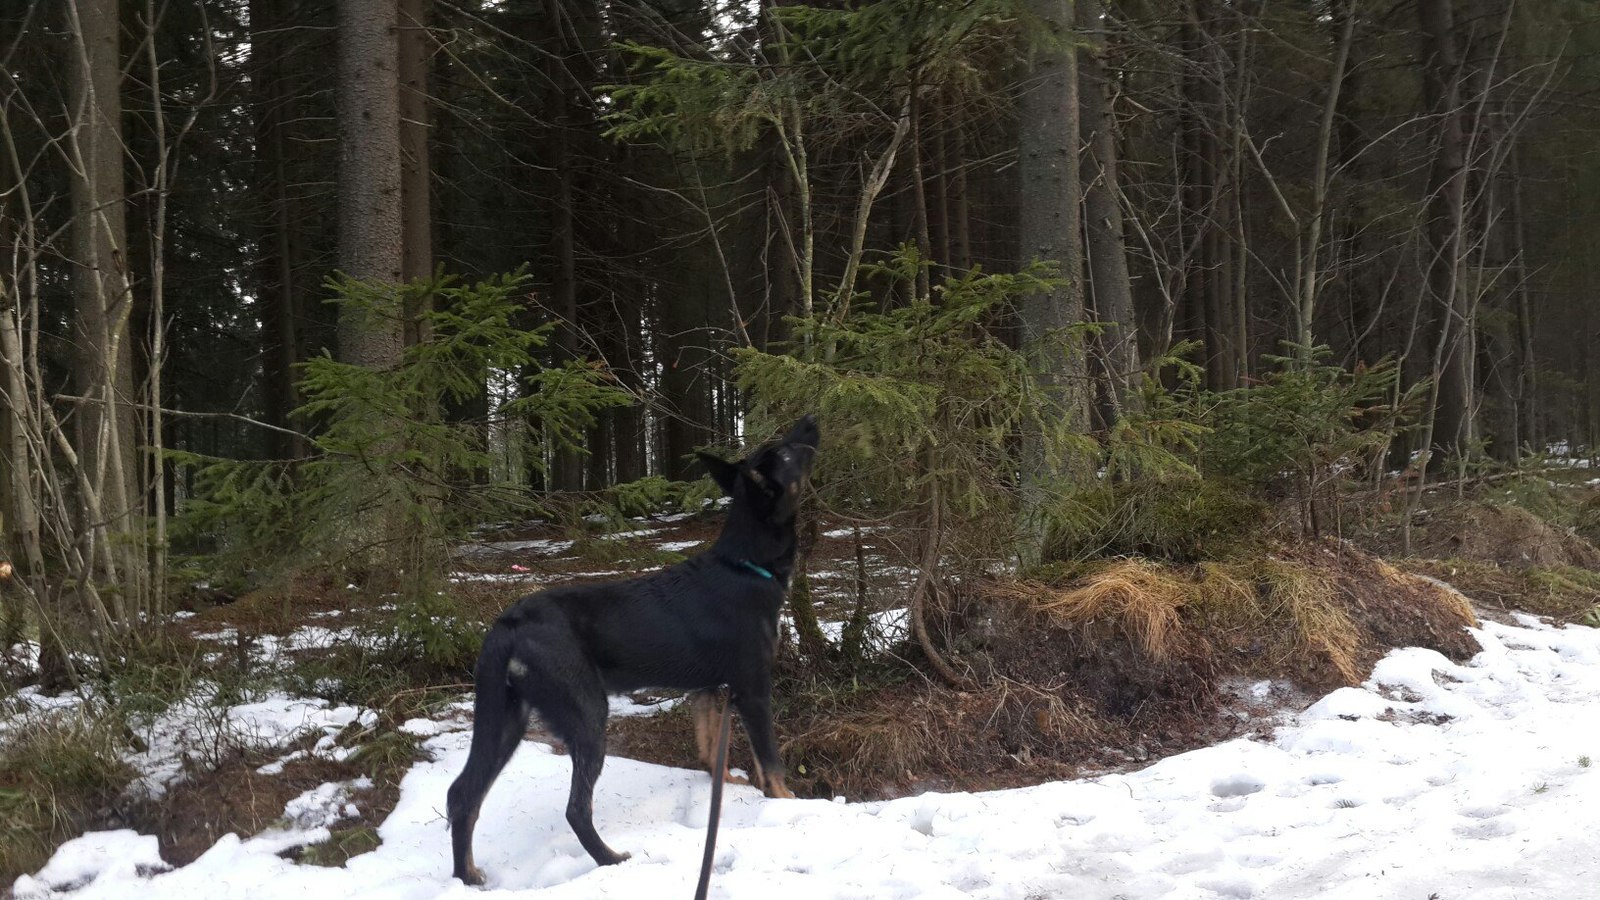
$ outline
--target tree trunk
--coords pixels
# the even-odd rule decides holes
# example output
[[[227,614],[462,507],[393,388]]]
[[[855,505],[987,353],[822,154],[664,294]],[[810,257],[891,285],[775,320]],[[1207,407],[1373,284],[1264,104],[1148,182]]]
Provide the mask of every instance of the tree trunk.
[[[121,89],[120,25],[118,0],[75,0],[68,9],[69,31],[75,36],[70,76],[75,127],[67,143],[76,170],[71,180],[75,363],[72,377],[78,395],[86,399],[75,413],[79,459],[87,471],[89,495],[79,499],[99,507],[84,514],[88,558],[100,561],[94,576],[114,584],[113,609],[121,620],[143,600],[147,562],[141,531],[144,501],[137,450],[140,434],[130,329],[133,299],[127,271]]]
[[[950,203],[952,210],[952,240],[953,264],[959,271],[967,271],[973,264],[971,237],[969,189],[964,154],[965,140],[958,129],[952,137],[953,151],[949,166],[951,170]]]
[[[404,263],[400,110],[396,0],[339,0],[338,116],[340,129],[339,206],[339,266],[348,276],[392,285],[402,282]],[[340,313],[340,358],[348,362],[378,367],[392,365],[399,359],[403,340],[397,322],[373,321],[347,308]]]
[[[1539,427],[1536,361],[1534,350],[1534,307],[1528,266],[1523,203],[1524,188],[1519,154],[1513,149],[1510,160],[1511,223],[1510,232],[1517,334],[1519,349],[1515,394],[1519,416],[1518,427],[1522,442],[1535,453],[1543,453],[1543,442]]]
[[[29,403],[21,325],[23,313],[20,299],[10,287],[18,283],[13,264],[13,223],[8,206],[11,185],[7,177],[0,192],[0,368],[0,403],[6,414],[0,421],[0,484],[6,492],[0,503],[0,548],[8,548],[14,556],[16,576],[35,597],[45,596],[41,524],[38,505],[40,466],[29,449],[29,417],[23,413]],[[0,639],[8,647],[18,638],[25,619],[25,607],[8,605],[21,592],[5,591],[0,599]],[[63,657],[64,648],[54,648],[55,656]],[[11,167],[0,166],[0,173]]]
[[[297,116],[296,98],[286,84],[285,71],[292,44],[284,29],[289,23],[282,8],[283,0],[251,0],[249,12],[251,26],[252,82],[256,130],[257,184],[268,217],[261,227],[256,274],[261,310],[262,369],[260,387],[263,421],[282,429],[290,426],[289,413],[299,405],[293,366],[300,360],[297,351],[298,301],[294,274],[300,246],[293,224],[295,203],[289,190],[287,142],[288,123]],[[306,454],[303,440],[274,430],[265,436],[267,455],[278,458],[299,458]]]
[[[1216,31],[1218,19],[1214,0],[1190,0],[1186,5],[1182,44],[1188,64],[1183,80],[1186,108],[1186,216],[1197,231],[1196,250],[1184,279],[1187,330],[1203,342],[1208,385],[1214,391],[1238,386],[1238,351],[1235,347],[1233,257],[1228,240],[1234,209],[1230,195],[1236,188],[1230,175],[1233,169],[1222,136],[1230,130],[1224,93],[1228,62]]]
[[[339,132],[339,265],[346,275],[375,284],[400,285],[403,269],[403,230],[396,0],[339,0],[338,103]],[[421,556],[409,558],[405,511],[392,502],[369,510],[351,510],[350,528],[370,550],[361,553],[356,564],[372,573],[392,572],[412,589],[426,584],[424,568],[434,561]],[[405,338],[403,317],[343,304],[338,321],[339,361],[376,370],[393,369],[402,359]]]
[[[1425,101],[1436,122],[1436,151],[1429,180],[1428,237],[1431,259],[1427,271],[1426,289],[1432,315],[1434,395],[1430,448],[1438,451],[1434,465],[1445,457],[1467,451],[1474,439],[1472,383],[1470,364],[1475,340],[1468,301],[1460,283],[1466,204],[1466,137],[1460,93],[1461,64],[1451,0],[1419,0],[1416,4],[1423,37],[1423,84]]]
[[[1068,429],[1084,430],[1088,411],[1085,361],[1082,340],[1067,331],[1083,320],[1082,250],[1079,210],[1079,105],[1076,50],[1071,33],[1074,17],[1073,0],[1028,0],[1028,7],[1048,33],[1033,51],[1029,77],[1019,105],[1019,241],[1022,261],[1039,260],[1055,264],[1064,282],[1051,290],[1024,298],[1019,306],[1022,344],[1036,359],[1047,401],[1057,406]],[[1051,470],[1041,436],[1026,435],[1023,466],[1026,516],[1037,527],[1045,482],[1060,473]],[[1028,546],[1023,555],[1037,554],[1039,546]]]
[[[431,11],[431,0],[399,0],[398,20],[399,126],[401,169],[402,237],[403,241],[402,279],[407,282],[431,278],[434,266],[430,183],[431,171],[429,146],[431,127],[429,92],[430,61],[433,46],[428,27]],[[405,343],[410,346],[428,339],[428,326],[422,318],[431,308],[431,297],[419,297],[413,307],[406,310]]]
[[[1083,143],[1088,151],[1083,157],[1081,174],[1090,290],[1096,320],[1110,327],[1100,338],[1101,379],[1105,422],[1114,422],[1138,397],[1132,389],[1140,369],[1131,279],[1128,265],[1117,165],[1117,145],[1105,60],[1106,40],[1101,0],[1079,0],[1079,27],[1094,40],[1094,45],[1079,51],[1079,66]]]

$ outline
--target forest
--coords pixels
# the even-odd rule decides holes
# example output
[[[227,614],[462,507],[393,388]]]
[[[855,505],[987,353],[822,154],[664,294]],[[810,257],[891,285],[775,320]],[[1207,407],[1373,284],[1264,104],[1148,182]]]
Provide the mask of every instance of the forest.
[[[0,0],[0,838],[0,877],[28,880],[71,837],[118,826],[160,836],[159,865],[186,865],[224,833],[263,834],[300,789],[361,774],[360,814],[283,853],[332,866],[371,851],[430,735],[401,726],[453,714],[488,622],[526,589],[650,572],[709,546],[724,507],[696,454],[756,447],[811,412],[825,434],[804,506],[778,664],[779,738],[798,794],[878,801],[933,789],[1000,789],[1140,765],[1240,734],[1236,726],[1362,683],[1390,650],[1423,646],[1459,664],[1490,647],[1479,628],[1600,624],[1600,492],[1587,473],[1600,439],[1599,316],[1588,279],[1600,258],[1600,4],[1560,0]],[[611,754],[693,768],[689,720],[671,697],[654,715],[620,718]],[[242,735],[236,712],[263,697],[312,698],[340,722],[263,743]],[[208,735],[175,752],[181,778],[150,774],[162,728]],[[311,768],[270,784],[259,768],[291,749]],[[1275,685],[1269,702],[1238,694],[1240,679]],[[248,789],[263,798],[245,808],[215,798]]]

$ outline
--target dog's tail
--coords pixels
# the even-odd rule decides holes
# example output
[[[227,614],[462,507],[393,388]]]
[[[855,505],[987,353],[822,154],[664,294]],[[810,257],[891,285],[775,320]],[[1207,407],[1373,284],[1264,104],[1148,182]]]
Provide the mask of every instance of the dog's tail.
[[[476,686],[473,735],[466,767],[448,792],[448,811],[453,831],[463,826],[469,832],[479,804],[515,749],[526,727],[526,715],[509,672],[515,638],[511,629],[498,625],[486,635],[476,666],[475,675]]]
[[[498,747],[502,740],[501,731],[514,730],[519,737],[526,726],[526,713],[522,710],[512,670],[513,651],[515,644],[514,629],[498,623],[486,636],[475,669],[474,755],[478,752],[478,740],[488,740],[491,747]]]

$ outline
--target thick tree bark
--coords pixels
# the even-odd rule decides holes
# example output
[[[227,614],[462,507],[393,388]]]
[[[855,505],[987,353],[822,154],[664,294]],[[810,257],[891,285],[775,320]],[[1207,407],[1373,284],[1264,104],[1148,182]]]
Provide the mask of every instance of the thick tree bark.
[[[396,0],[339,0],[338,106],[340,141],[339,190],[339,266],[350,277],[398,285],[403,276],[403,219],[401,186],[400,123]],[[398,363],[404,343],[399,321],[364,315],[348,307],[341,309],[339,323],[339,358],[345,362],[378,368]]]
[[[400,285],[404,267],[396,0],[339,0],[338,23],[339,222],[339,265],[345,274],[370,283]],[[406,587],[426,585],[426,572],[440,562],[425,555],[432,551],[411,541],[404,508],[393,502],[368,510],[351,510],[349,527],[365,547],[354,563],[374,575],[395,576]],[[347,304],[339,308],[338,333],[340,362],[385,371],[400,364],[405,346],[404,317],[393,312],[366,310]],[[411,556],[408,546],[424,555]]]

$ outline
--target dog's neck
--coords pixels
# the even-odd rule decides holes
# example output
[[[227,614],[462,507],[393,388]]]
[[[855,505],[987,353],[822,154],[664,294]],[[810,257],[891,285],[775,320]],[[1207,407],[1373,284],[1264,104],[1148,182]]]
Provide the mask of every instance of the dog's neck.
[[[793,571],[797,545],[793,520],[780,526],[760,521],[750,510],[737,502],[731,509],[721,534],[713,546],[713,553],[756,577],[768,576],[786,589]]]

